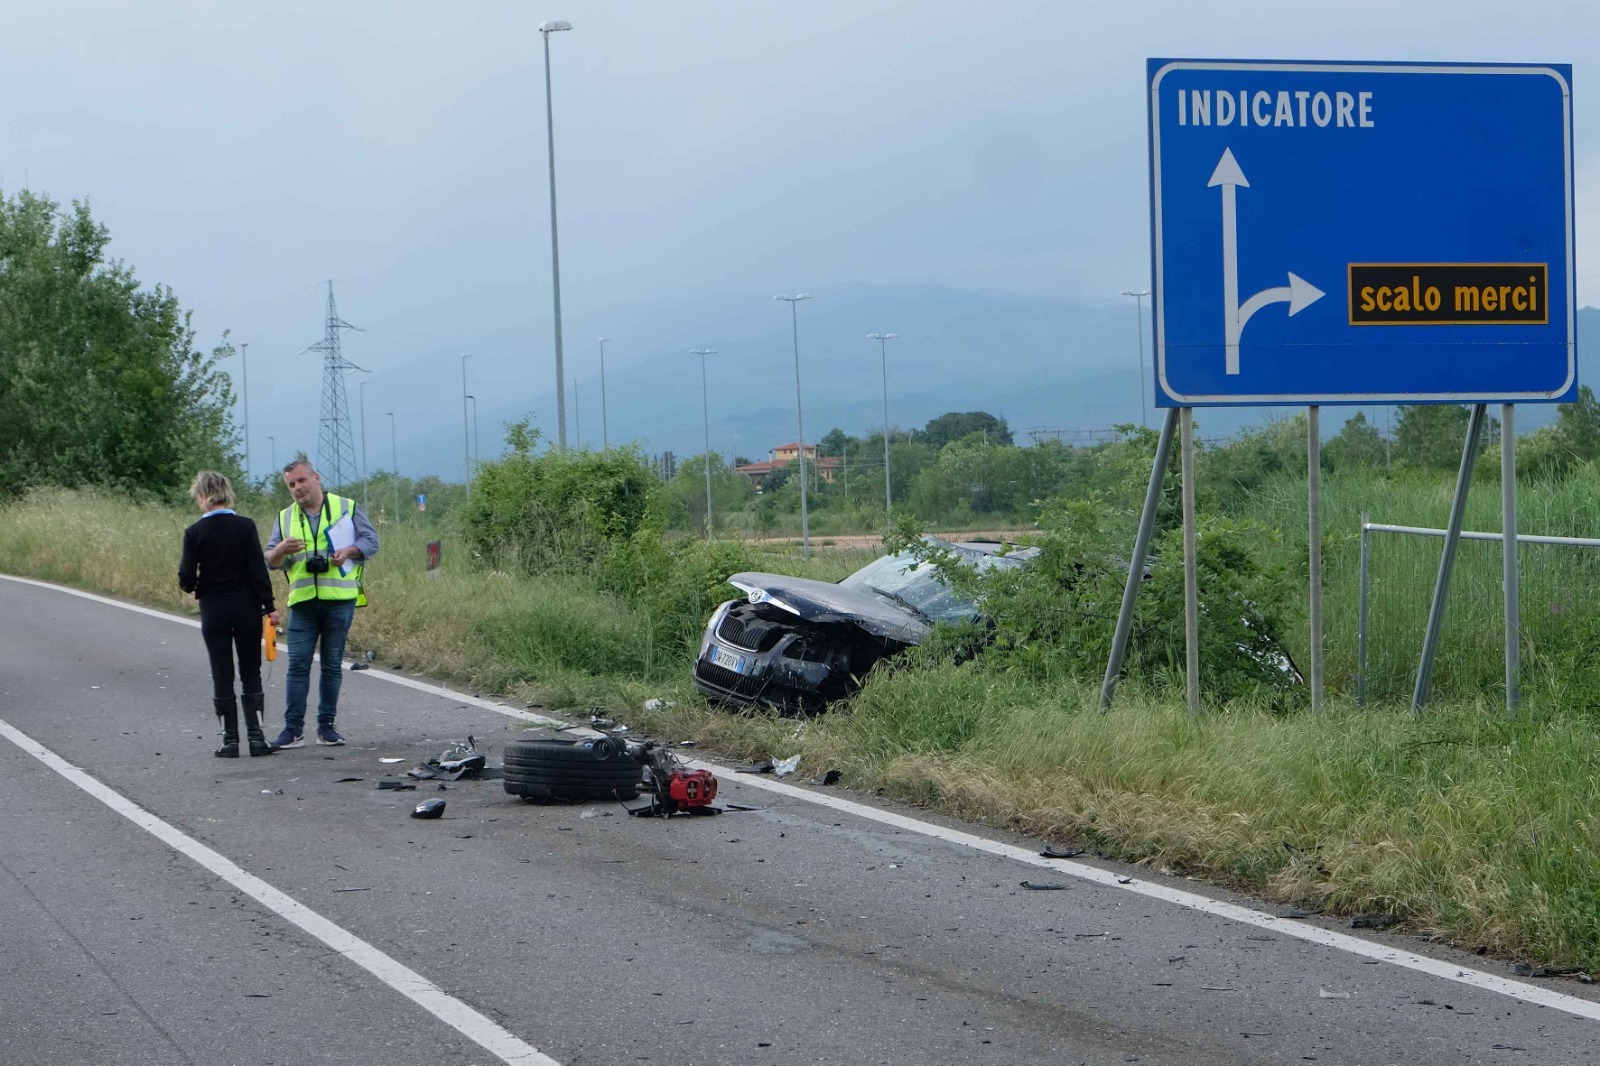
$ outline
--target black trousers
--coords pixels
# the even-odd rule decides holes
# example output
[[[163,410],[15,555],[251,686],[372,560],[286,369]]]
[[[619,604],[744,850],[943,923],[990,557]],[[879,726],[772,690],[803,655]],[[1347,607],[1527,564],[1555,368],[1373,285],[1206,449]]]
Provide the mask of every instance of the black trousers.
[[[238,672],[243,694],[261,694],[262,614],[259,602],[249,590],[212,592],[200,599],[201,631],[208,652],[215,698],[233,697],[235,676],[234,661],[237,654]]]

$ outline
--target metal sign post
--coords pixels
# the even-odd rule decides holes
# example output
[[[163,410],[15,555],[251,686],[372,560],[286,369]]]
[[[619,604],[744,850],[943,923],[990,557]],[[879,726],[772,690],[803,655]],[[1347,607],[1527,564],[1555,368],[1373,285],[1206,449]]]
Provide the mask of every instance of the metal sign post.
[[[1515,713],[1520,701],[1520,597],[1514,421],[1514,405],[1505,403],[1502,407],[1501,428],[1501,465],[1503,532],[1503,593],[1504,597],[1506,704],[1508,713]]]
[[[1121,672],[1138,590],[1144,578],[1144,571],[1170,457],[1171,444],[1178,417],[1178,409],[1169,409],[1158,440],[1154,462],[1131,558],[1108,665],[1103,682],[1099,704],[1100,711],[1108,711]]]
[[[1309,541],[1309,590],[1311,691],[1309,696],[1313,712],[1321,711],[1324,682],[1321,558],[1320,469],[1320,406],[1310,405],[1307,411]]]
[[[1414,689],[1412,708],[1414,714],[1419,713],[1429,697],[1433,667],[1442,630],[1444,611],[1463,524],[1465,506],[1485,420],[1486,404],[1476,404],[1472,408],[1442,554],[1423,644],[1422,654]]]
[[[1184,407],[1179,409],[1181,433],[1181,475],[1185,600],[1185,632],[1187,695],[1188,708],[1191,714],[1198,714],[1200,709],[1197,571],[1197,544],[1193,455],[1193,408]]]

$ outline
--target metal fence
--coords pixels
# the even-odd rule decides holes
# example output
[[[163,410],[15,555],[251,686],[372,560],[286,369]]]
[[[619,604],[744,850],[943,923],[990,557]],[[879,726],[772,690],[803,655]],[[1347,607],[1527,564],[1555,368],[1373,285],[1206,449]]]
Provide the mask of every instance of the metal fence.
[[[1356,690],[1357,704],[1408,697],[1415,680],[1445,529],[1362,522],[1360,541]],[[1520,637],[1525,676],[1551,671],[1572,673],[1588,665],[1600,672],[1600,557],[1600,539],[1518,534],[1521,608]],[[1434,681],[1440,694],[1478,695],[1505,690],[1501,533],[1462,531]]]

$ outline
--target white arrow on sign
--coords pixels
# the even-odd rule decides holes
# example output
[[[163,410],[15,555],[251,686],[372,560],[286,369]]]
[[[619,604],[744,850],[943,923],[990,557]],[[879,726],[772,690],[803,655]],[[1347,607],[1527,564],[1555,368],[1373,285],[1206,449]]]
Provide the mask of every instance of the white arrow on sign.
[[[1282,302],[1289,303],[1288,315],[1292,316],[1324,296],[1324,292],[1292,272],[1288,272],[1288,285],[1266,289],[1250,297],[1242,306],[1238,301],[1238,267],[1236,193],[1238,187],[1250,187],[1230,148],[1226,148],[1208,183],[1208,187],[1222,186],[1224,316],[1225,320],[1225,374],[1234,375],[1240,373],[1239,352],[1240,336],[1245,325],[1256,312],[1268,304]]]

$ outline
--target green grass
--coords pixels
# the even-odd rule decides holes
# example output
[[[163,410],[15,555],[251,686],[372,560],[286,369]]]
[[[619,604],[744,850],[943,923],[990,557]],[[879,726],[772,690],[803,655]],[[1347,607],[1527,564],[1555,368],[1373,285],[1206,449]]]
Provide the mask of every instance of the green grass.
[[[351,647],[377,650],[380,663],[576,713],[604,706],[635,727],[739,758],[803,754],[802,774],[838,767],[851,787],[876,790],[962,817],[1056,839],[1082,839],[1104,854],[1240,886],[1268,897],[1348,913],[1384,912],[1405,916],[1412,929],[1509,956],[1600,967],[1600,838],[1600,728],[1576,693],[1600,689],[1594,668],[1558,658],[1583,646],[1573,635],[1538,638],[1524,713],[1507,719],[1492,683],[1470,695],[1471,672],[1456,669],[1425,717],[1412,717],[1398,698],[1358,712],[1342,684],[1319,717],[1237,701],[1190,719],[1174,691],[1126,682],[1110,715],[1094,710],[1098,678],[1037,680],[977,661],[877,671],[853,705],[805,724],[713,711],[694,697],[683,640],[698,618],[652,616],[635,596],[606,592],[586,573],[536,578],[466,557],[450,531],[417,524],[383,527],[384,552],[370,569],[373,605],[358,614]],[[191,515],[89,494],[54,492],[0,508],[0,550],[7,569],[171,609],[193,609],[176,589],[178,537]],[[1436,488],[1330,478],[1327,499],[1330,671],[1353,662],[1354,532],[1361,505],[1384,500],[1383,521],[1439,525],[1444,505]],[[835,580],[877,554],[872,549],[816,549],[807,563],[794,545],[749,548],[750,566]],[[1525,531],[1581,531],[1586,488],[1526,489]],[[1304,488],[1285,482],[1250,500],[1254,515],[1290,533],[1273,551],[1304,554]],[[1497,568],[1477,573],[1464,564],[1454,618],[1498,619]],[[1421,561],[1386,579],[1416,590],[1422,606],[1393,624],[1397,635],[1424,613],[1431,572]],[[1497,528],[1497,493],[1480,485],[1469,525]],[[444,568],[431,578],[423,572],[424,544],[444,539]],[[1501,662],[1496,649],[1473,668],[1493,681]],[[655,714],[641,710],[651,696],[674,704]],[[1554,571],[1576,588],[1571,565]]]

